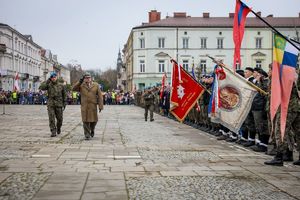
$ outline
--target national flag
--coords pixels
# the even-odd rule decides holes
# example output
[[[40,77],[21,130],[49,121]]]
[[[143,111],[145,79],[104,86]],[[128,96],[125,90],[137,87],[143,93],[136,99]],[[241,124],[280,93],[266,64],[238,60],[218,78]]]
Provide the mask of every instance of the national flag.
[[[14,91],[19,91],[20,90],[19,85],[19,78],[20,80],[18,72],[16,72],[14,84]]]
[[[212,86],[212,91],[208,108],[208,115],[211,117],[217,116],[215,115],[219,113],[220,105],[221,107],[220,94],[219,81],[225,79],[226,77],[226,75],[223,68],[216,65],[214,69],[213,77],[214,79]]]
[[[163,96],[165,85],[166,80],[167,76],[165,72],[162,78],[162,83],[160,93],[160,99],[164,98],[163,97]]]
[[[282,37],[274,33],[273,56],[272,74],[271,89],[270,114],[272,122],[274,118],[279,106],[281,106],[280,119],[280,126],[281,136],[283,140],[285,132],[287,113],[291,92],[296,76],[296,69],[299,51],[298,49],[288,42]]]
[[[173,62],[172,83],[171,95],[170,99],[172,106],[169,111],[181,122],[185,119],[186,116],[189,112],[195,105],[197,101],[201,96],[204,92],[205,88],[199,83],[186,71],[173,60],[170,61]]]
[[[236,0],[236,4],[234,17],[233,32],[233,38],[235,46],[234,55],[234,63],[233,68],[235,72],[236,68],[236,63],[238,60],[239,65],[241,65],[240,50],[243,37],[244,33],[244,29],[246,18],[246,17],[251,10],[249,7],[239,0]]]
[[[216,73],[217,79],[217,86],[213,86],[219,90],[213,91],[213,95],[217,96],[212,98],[214,99],[214,103],[211,104],[215,106],[215,112],[211,111],[210,117],[212,122],[219,123],[223,125],[237,134],[246,118],[251,108],[254,97],[257,92],[255,88],[251,87],[243,77],[236,75],[230,70],[224,67],[216,70],[222,70]]]

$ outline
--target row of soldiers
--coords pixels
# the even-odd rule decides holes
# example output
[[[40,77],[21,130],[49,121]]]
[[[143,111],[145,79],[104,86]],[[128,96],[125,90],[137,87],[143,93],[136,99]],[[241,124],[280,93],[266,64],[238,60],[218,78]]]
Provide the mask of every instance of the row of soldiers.
[[[293,161],[293,150],[295,149],[300,153],[300,96],[298,88],[300,87],[300,78],[296,79],[293,85],[288,111],[285,135],[283,139],[281,139],[280,128],[280,108],[278,111],[272,123],[270,119],[270,101],[271,75],[272,67],[270,64],[268,73],[260,68],[254,68],[248,67],[244,70],[236,70],[238,74],[254,84],[262,90],[267,92],[268,96],[262,93],[257,93],[253,101],[251,109],[239,132],[237,133],[232,132],[228,129],[220,124],[213,123],[208,116],[208,108],[212,84],[214,80],[213,76],[209,75],[203,76],[200,81],[207,89],[198,101],[199,108],[195,108],[191,110],[185,120],[185,123],[216,136],[218,140],[225,140],[229,142],[235,142],[246,147],[248,147],[257,152],[264,152],[270,155],[274,155],[273,159],[264,163],[267,165],[283,166],[284,161]],[[166,87],[162,95],[160,95],[160,91],[157,87],[151,90],[155,97],[153,99],[153,110],[157,112],[162,112],[168,117],[169,103],[170,95],[169,88]],[[300,154],[299,159],[292,163],[296,165],[300,165]],[[299,69],[296,73],[299,74]]]

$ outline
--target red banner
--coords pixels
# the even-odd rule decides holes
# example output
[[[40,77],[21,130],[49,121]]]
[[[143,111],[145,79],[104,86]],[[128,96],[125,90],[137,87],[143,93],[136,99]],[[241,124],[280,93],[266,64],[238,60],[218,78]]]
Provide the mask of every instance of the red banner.
[[[172,84],[171,97],[170,96],[171,106],[170,111],[181,123],[185,118],[186,116],[189,112],[195,105],[197,101],[201,96],[203,93],[205,89],[202,85],[197,82],[194,78],[180,66],[180,68],[174,60],[170,61],[173,62]]]
[[[234,64],[233,68],[235,72],[236,70],[236,63],[238,60],[240,67],[241,65],[240,50],[243,37],[244,33],[244,29],[245,25],[246,17],[251,10],[249,7],[239,0],[236,0],[236,4],[234,17],[233,32],[233,38],[235,46],[234,55]]]
[[[165,72],[162,78],[162,83],[160,93],[160,99],[164,98],[163,97],[164,89],[167,76]]]

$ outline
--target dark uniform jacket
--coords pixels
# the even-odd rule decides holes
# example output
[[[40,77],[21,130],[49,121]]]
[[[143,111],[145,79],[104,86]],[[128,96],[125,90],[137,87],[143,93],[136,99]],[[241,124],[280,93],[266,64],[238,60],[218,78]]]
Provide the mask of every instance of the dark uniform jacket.
[[[154,101],[155,97],[153,93],[151,92],[149,93],[147,92],[143,94],[143,100],[144,98],[145,105],[150,105],[154,104]]]
[[[47,90],[48,96],[47,106],[56,107],[65,107],[67,98],[65,86],[57,81],[53,82],[51,81],[49,82],[45,82],[40,85],[39,89],[43,90]]]

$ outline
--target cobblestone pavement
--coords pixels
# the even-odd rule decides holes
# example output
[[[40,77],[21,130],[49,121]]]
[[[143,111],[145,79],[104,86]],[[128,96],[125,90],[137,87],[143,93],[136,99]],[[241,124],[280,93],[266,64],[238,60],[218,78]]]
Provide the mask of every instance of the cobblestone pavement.
[[[154,116],[155,122],[144,122],[143,109],[133,106],[106,106],[101,114],[96,129],[95,137],[89,141],[84,140],[79,106],[68,106],[64,114],[64,119],[61,136],[50,138],[46,106],[33,106],[11,105],[6,107],[6,114],[0,116],[0,200],[5,199],[21,200],[30,199],[38,200],[51,199],[79,199],[83,200],[102,199],[203,199],[282,199],[286,200],[295,199],[300,199],[300,168],[286,162],[284,167],[264,166],[263,161],[273,158],[261,153],[256,153],[240,146],[222,141],[218,141],[211,135],[188,126],[158,115]]]

